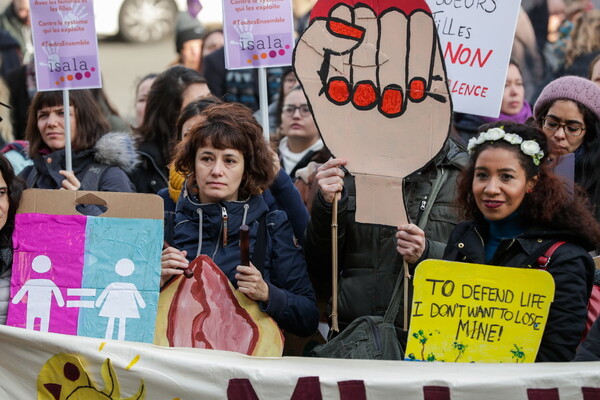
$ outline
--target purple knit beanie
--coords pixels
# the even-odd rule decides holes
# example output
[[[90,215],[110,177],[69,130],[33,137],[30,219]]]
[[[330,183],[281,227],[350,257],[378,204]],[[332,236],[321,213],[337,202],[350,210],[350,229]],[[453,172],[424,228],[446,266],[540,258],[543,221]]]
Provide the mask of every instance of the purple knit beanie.
[[[557,99],[565,99],[579,102],[589,109],[600,121],[600,87],[590,80],[581,77],[573,76],[564,76],[551,82],[543,89],[536,102],[533,109],[534,116],[538,121],[540,116],[538,114],[541,108]]]

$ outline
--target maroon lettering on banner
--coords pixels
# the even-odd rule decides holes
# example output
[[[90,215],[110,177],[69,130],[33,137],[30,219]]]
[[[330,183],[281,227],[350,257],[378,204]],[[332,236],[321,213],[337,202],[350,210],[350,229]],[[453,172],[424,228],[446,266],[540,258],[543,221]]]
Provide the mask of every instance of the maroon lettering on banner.
[[[322,400],[322,396],[319,377],[305,377],[299,378],[294,391],[292,395],[290,400]]]
[[[553,388],[549,389],[527,389],[527,395],[529,400],[560,400],[558,388]]]
[[[450,391],[448,387],[440,386],[424,386],[423,389],[424,396],[424,400],[450,400]]]
[[[600,388],[582,387],[583,399],[586,400],[600,400]]]
[[[366,400],[366,392],[363,380],[351,380],[349,381],[344,381],[338,382],[338,386],[340,394],[340,400]]]
[[[247,379],[230,379],[229,384],[227,390],[227,396],[228,400],[258,400],[258,397],[252,386],[251,382]]]

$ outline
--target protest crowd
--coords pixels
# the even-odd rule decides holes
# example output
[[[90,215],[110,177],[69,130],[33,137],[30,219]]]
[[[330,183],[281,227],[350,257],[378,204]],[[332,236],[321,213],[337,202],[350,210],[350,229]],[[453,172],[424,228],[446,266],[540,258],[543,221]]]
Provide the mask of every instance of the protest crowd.
[[[349,155],[332,153],[321,136],[308,97],[292,67],[267,68],[268,121],[260,121],[258,74],[255,69],[226,70],[223,31],[206,28],[186,12],[180,14],[175,33],[177,60],[165,60],[165,69],[138,79],[135,94],[135,115],[131,121],[118,113],[103,89],[70,90],[70,108],[65,110],[61,91],[36,91],[28,0],[12,0],[0,18],[0,323],[5,324],[9,301],[15,216],[23,190],[30,188],[159,194],[164,201],[164,246],[161,257],[161,287],[183,275],[198,255],[209,255],[236,289],[254,301],[286,333],[285,355],[310,356],[314,346],[336,346],[336,338],[362,316],[384,315],[396,290],[410,293],[400,303],[401,310],[412,297],[410,276],[422,260],[435,259],[513,267],[536,267],[540,256],[549,256],[544,268],[555,281],[555,292],[536,362],[600,361],[600,319],[587,327],[588,302],[600,280],[593,259],[600,249],[600,8],[590,0],[523,0],[498,118],[452,112],[450,130],[441,151],[423,167],[405,178],[402,190],[409,223],[399,226],[357,222],[356,178],[346,169]],[[338,260],[336,316],[340,332],[332,331],[332,252]],[[406,314],[399,312],[393,318],[398,343],[405,349],[408,338]],[[70,115],[73,170],[67,170],[65,148],[65,114]],[[575,173],[566,184],[560,172],[561,159],[571,155]],[[250,236],[250,256],[246,265],[240,263],[240,241],[244,232]],[[296,16],[297,38],[309,24],[309,12]],[[270,141],[266,142],[261,124],[267,125]],[[332,237],[332,217],[336,222],[336,241]],[[321,355],[336,357],[334,349]]]

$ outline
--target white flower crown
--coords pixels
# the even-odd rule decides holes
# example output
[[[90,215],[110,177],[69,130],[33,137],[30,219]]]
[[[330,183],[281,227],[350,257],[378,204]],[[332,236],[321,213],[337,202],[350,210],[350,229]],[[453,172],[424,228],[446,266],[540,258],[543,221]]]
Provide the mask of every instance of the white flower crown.
[[[512,133],[507,133],[503,130],[503,126],[498,128],[492,128],[485,132],[480,133],[478,137],[474,137],[469,140],[467,147],[469,154],[473,154],[475,147],[487,141],[496,141],[502,139],[513,145],[520,145],[520,148],[523,153],[532,157],[534,165],[538,166],[544,154],[539,145],[535,140],[523,140],[523,138],[516,134]]]

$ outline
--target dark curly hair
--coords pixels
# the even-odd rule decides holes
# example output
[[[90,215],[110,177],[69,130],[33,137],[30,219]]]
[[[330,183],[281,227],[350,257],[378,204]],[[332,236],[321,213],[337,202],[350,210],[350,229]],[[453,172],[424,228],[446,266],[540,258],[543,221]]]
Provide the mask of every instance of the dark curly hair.
[[[20,201],[22,193],[25,188],[25,182],[20,177],[16,176],[13,167],[6,157],[2,154],[0,154],[0,172],[3,178],[6,183],[9,206],[5,225],[0,230],[0,246],[5,247],[10,246],[15,223],[15,217]]]
[[[582,188],[575,186],[573,192],[569,191],[564,183],[552,172],[552,168],[547,161],[548,149],[546,137],[540,129],[532,125],[526,125],[508,121],[499,121],[483,125],[479,129],[480,133],[492,128],[502,127],[506,132],[517,134],[525,140],[536,140],[544,154],[539,165],[535,165],[532,157],[523,153],[518,145],[513,145],[504,140],[490,141],[483,142],[475,147],[471,156],[471,163],[469,167],[461,172],[457,183],[458,187],[457,202],[464,218],[479,220],[483,219],[483,215],[477,206],[472,190],[475,173],[475,163],[479,156],[484,150],[496,148],[508,149],[516,155],[528,179],[537,179],[532,191],[526,195],[521,206],[521,216],[524,220],[524,225],[534,225],[556,229],[562,229],[580,233],[588,242],[600,248],[600,226],[592,214],[586,194]]]
[[[263,136],[261,127],[257,122],[249,108],[239,103],[223,103],[209,106],[202,113],[205,119],[198,122],[175,148],[174,157],[175,168],[187,176],[188,187],[195,187],[195,162],[197,150],[202,147],[209,145],[218,149],[236,149],[244,155],[244,173],[239,190],[239,197],[244,198],[262,193],[271,183],[275,179],[274,159],[273,154]]]

